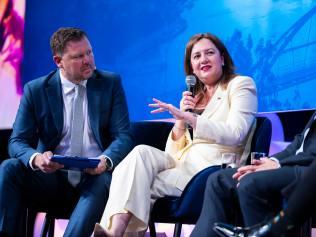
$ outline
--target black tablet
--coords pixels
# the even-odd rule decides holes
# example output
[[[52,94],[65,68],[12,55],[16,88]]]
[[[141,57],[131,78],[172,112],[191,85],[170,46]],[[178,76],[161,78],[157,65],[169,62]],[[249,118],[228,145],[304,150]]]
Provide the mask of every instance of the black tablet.
[[[64,165],[64,169],[77,170],[82,170],[86,168],[96,168],[98,165],[100,161],[100,159],[98,158],[92,158],[73,156],[53,155],[53,157],[51,157],[52,162],[53,161]]]

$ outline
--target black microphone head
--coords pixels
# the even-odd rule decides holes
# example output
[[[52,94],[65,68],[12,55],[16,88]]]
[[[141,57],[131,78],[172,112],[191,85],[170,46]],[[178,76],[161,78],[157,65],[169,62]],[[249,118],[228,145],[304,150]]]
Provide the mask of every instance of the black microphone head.
[[[196,82],[196,77],[193,75],[187,75],[185,79],[186,83],[186,84],[188,88],[191,87],[195,86]]]

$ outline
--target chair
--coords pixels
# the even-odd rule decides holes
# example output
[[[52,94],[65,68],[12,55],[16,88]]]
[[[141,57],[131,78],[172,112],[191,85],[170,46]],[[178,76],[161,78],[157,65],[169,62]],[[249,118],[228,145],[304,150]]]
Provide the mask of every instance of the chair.
[[[0,132],[0,165],[1,163],[1,162],[9,157],[7,148],[8,146],[8,141],[10,136],[12,132],[12,129],[1,129]]]
[[[200,214],[202,207],[206,182],[209,175],[219,169],[219,166],[211,166],[201,171],[193,177],[184,190],[180,197],[164,197],[157,200],[154,205],[151,214],[149,226],[151,237],[155,237],[156,234],[154,222],[164,223],[175,223],[174,233],[174,237],[180,237],[182,224],[195,224]],[[254,133],[251,145],[251,151],[263,152],[268,154],[270,144],[272,129],[271,121],[265,117],[257,117],[257,126]],[[247,161],[250,162],[250,156]]]
[[[298,227],[298,232],[297,236],[304,237],[312,237],[312,228],[316,228],[316,212],[313,212],[310,218],[305,221],[302,225]]]
[[[40,207],[36,206],[36,204],[31,204],[29,208],[28,206],[27,213],[27,218],[26,222],[27,228],[27,237],[31,237],[33,236],[34,224],[37,213],[46,213],[45,216],[40,235],[42,237],[54,237],[55,219],[69,219],[74,208],[74,206],[67,206],[61,203],[59,204],[55,204],[50,206]]]

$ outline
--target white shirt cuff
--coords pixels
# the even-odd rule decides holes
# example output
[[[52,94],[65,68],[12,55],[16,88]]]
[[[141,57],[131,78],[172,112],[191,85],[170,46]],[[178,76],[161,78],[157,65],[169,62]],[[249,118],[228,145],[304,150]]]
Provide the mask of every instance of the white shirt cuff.
[[[268,158],[274,161],[278,164],[278,168],[282,167],[281,166],[279,160],[274,157],[270,157]]]
[[[107,169],[105,170],[111,171],[112,170],[114,165],[113,166],[113,162],[111,158],[107,156],[103,155],[99,156],[105,158]]]
[[[29,164],[30,166],[33,171],[39,170],[39,168],[34,168],[32,164],[33,160],[35,159],[36,155],[41,154],[39,153],[35,153],[30,157]]]

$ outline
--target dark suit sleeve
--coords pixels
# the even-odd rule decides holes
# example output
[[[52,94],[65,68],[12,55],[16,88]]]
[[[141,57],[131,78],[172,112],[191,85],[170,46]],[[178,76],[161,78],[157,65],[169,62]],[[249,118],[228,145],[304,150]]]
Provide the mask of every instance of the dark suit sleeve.
[[[284,159],[287,159],[288,157],[295,156],[295,154],[297,150],[300,146],[302,142],[304,137],[303,134],[300,134],[296,135],[293,141],[282,151],[271,156],[276,158],[280,161]]]
[[[20,104],[15,121],[13,127],[13,131],[11,136],[9,140],[9,155],[13,158],[17,158],[21,159],[23,163],[27,166],[29,166],[28,162],[31,156],[37,151],[31,147],[37,142],[37,133],[36,120],[34,114],[33,100],[31,90],[27,83],[24,89],[24,93],[22,98]]]
[[[130,133],[130,123],[127,104],[124,91],[121,82],[120,78],[117,79],[119,80],[115,80],[115,84],[113,88],[113,94],[110,119],[108,128],[109,130],[112,142],[103,153],[105,155],[111,158],[113,162],[114,167],[127,155],[132,148],[133,144],[132,139]]]
[[[304,139],[304,135],[306,130],[312,126],[316,113],[314,113],[311,119],[310,119],[302,133],[298,135],[296,135],[293,141],[286,149],[281,152],[274,155],[272,156],[279,160],[281,165],[300,165],[304,166],[308,165],[313,161],[315,156],[316,156],[316,145],[312,143],[316,140],[315,139],[314,134],[308,134],[309,139],[308,143],[311,145],[305,146],[304,144],[304,151],[299,153],[296,156],[296,152],[300,147]]]

